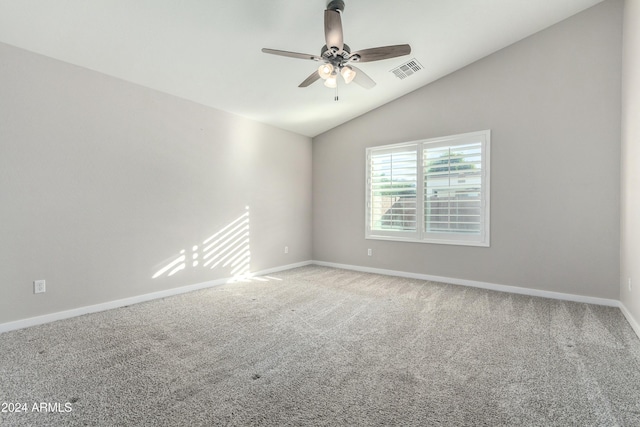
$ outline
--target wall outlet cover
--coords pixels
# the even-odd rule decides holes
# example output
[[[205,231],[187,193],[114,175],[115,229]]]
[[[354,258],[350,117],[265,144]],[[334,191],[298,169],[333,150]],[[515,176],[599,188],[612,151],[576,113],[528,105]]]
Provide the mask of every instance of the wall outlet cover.
[[[42,293],[46,292],[46,284],[45,280],[36,280],[33,282],[34,286],[34,292],[35,294]]]

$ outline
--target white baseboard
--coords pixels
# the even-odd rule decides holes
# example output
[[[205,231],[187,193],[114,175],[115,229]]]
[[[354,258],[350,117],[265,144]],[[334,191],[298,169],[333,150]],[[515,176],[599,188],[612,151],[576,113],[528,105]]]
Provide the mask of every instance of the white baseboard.
[[[635,332],[638,337],[640,338],[640,323],[632,316],[630,312],[622,302],[620,302],[619,305],[620,309],[632,328]]]
[[[616,300],[562,293],[469,280],[383,269],[310,260],[267,269],[255,272],[250,276],[260,276],[313,264],[317,265],[371,273],[425,280],[479,288],[497,291],[585,303],[615,307],[619,307],[637,335],[640,339],[640,326],[623,304]],[[0,324],[0,333],[6,332],[65,319],[139,303],[172,296],[229,283],[235,278],[223,278],[191,285],[141,295],[44,315]]]
[[[136,296],[68,310],[19,320],[0,324],[0,333],[11,331],[79,316],[103,311],[139,303],[172,296],[225,284],[238,279],[232,278],[224,278],[195,284]],[[266,269],[253,273],[248,277],[270,274],[276,272],[304,266],[311,264],[311,260],[298,263],[292,264]]]
[[[317,265],[344,269],[372,273],[423,280],[453,284],[504,292],[540,297],[606,306],[619,307],[621,303],[617,300],[594,297],[540,290],[529,288],[510,286],[470,280],[453,278],[392,270],[342,264],[320,261],[313,261],[313,264]]]
[[[266,269],[253,273],[252,272],[252,276],[259,276],[273,273],[292,269],[302,267],[313,264],[313,261],[309,260],[305,261],[286,265],[268,269]]]

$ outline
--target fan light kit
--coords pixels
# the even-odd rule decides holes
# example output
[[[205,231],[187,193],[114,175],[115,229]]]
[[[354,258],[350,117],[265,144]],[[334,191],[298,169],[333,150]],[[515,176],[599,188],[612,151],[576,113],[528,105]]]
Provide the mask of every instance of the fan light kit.
[[[365,49],[351,53],[349,46],[344,43],[341,15],[344,10],[344,0],[331,0],[324,12],[325,44],[322,48],[319,56],[279,50],[263,48],[262,52],[276,55],[322,62],[317,71],[315,71],[302,82],[299,87],[307,87],[319,79],[323,79],[326,87],[337,89],[338,73],[347,85],[353,81],[366,89],[372,89],[376,84],[367,74],[352,64],[358,62],[370,62],[393,58],[410,54],[412,49],[408,44],[396,45]],[[334,100],[338,100],[337,93]]]

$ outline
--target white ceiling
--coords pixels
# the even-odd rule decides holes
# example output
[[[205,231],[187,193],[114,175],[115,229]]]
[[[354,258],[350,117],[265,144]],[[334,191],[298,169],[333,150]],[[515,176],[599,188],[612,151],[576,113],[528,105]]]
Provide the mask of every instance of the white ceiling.
[[[164,92],[308,136],[314,136],[399,97],[521,39],[598,3],[603,0],[347,0],[342,18],[345,41],[354,51],[372,47],[409,43],[413,50],[409,56],[358,65],[379,84],[371,90],[339,82],[339,102],[333,101],[334,93],[319,81],[307,88],[297,87],[318,66],[316,62],[264,54],[263,47],[318,55],[324,43],[323,11],[328,0],[0,0],[0,41],[9,44]],[[389,70],[413,58],[417,59],[425,69],[402,81]]]

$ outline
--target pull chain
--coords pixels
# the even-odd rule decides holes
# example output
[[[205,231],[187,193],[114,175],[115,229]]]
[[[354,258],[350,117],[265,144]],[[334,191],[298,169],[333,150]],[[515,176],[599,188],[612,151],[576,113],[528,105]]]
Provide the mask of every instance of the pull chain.
[[[335,91],[334,101],[339,101],[338,91],[338,87],[336,84]]]

